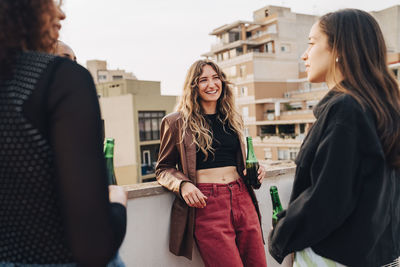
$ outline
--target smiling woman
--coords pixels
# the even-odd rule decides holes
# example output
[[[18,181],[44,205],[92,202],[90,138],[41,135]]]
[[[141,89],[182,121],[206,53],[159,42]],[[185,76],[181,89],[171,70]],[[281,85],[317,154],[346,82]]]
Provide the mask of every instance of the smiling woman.
[[[242,129],[243,123],[235,107],[234,98],[230,84],[225,75],[216,63],[208,60],[199,60],[192,64],[187,74],[182,95],[177,108],[178,112],[167,115],[161,123],[160,153],[156,168],[157,179],[159,183],[177,195],[173,205],[171,217],[170,249],[173,254],[186,256],[191,260],[193,244],[195,239],[205,266],[267,266],[261,230],[259,208],[253,189],[243,183],[245,156]],[[264,176],[264,170],[260,167],[258,178],[261,182]],[[240,214],[232,222],[230,214]]]

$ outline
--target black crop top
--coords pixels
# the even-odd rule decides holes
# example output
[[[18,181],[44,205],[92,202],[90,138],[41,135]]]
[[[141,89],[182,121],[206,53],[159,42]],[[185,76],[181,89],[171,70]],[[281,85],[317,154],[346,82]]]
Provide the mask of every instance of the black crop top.
[[[213,141],[212,146],[215,150],[214,155],[209,152],[208,157],[206,161],[204,161],[205,157],[204,153],[197,147],[196,160],[196,170],[230,166],[236,166],[236,153],[239,148],[239,142],[237,134],[225,123],[225,128],[221,121],[217,119],[217,114],[212,114],[210,115],[205,115],[206,120],[209,122],[211,130],[213,133]]]

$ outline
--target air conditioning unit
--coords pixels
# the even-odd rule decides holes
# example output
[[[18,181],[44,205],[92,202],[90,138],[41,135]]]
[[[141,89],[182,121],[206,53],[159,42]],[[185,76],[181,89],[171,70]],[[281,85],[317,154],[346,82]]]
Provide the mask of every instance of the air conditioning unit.
[[[271,121],[275,119],[275,115],[272,113],[268,113],[267,115],[267,119]]]

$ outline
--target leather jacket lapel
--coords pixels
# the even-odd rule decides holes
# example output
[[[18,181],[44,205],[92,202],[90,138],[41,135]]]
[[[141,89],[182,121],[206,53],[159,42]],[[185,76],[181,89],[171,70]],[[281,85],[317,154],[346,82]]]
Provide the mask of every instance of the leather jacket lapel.
[[[194,183],[196,184],[197,181],[196,176],[196,146],[193,141],[193,137],[191,129],[187,129],[185,134],[184,143],[186,154],[186,158],[188,171],[189,176]]]

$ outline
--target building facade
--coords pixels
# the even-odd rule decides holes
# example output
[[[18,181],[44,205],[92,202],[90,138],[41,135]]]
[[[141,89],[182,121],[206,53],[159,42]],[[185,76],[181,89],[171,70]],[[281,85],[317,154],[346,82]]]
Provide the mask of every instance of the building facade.
[[[125,185],[155,180],[155,166],[158,156],[160,141],[160,127],[161,119],[167,114],[173,112],[176,102],[176,96],[163,96],[160,92],[160,82],[156,81],[145,81],[134,79],[118,79],[118,80],[107,82],[100,82],[96,84],[101,110],[102,118],[104,119],[105,131],[105,138],[110,137],[115,139],[114,158],[115,174],[119,185]]]
[[[307,47],[309,28],[318,20],[316,16],[293,13],[290,8],[274,6],[267,6],[253,12],[253,21],[238,21],[219,27],[211,32],[217,39],[216,43],[212,45],[211,50],[202,56],[214,59],[222,68],[234,86],[236,102],[241,113],[245,124],[245,135],[253,136],[256,155],[259,159],[291,159],[297,155],[302,139],[315,119],[312,114],[312,107],[317,103],[322,91],[321,85],[311,85],[299,77],[304,77],[305,68],[300,59],[301,55]],[[317,97],[311,90],[319,92]]]
[[[237,21],[214,29],[210,34],[216,36],[216,43],[211,46],[211,50],[203,55],[216,61],[222,68],[234,86],[236,102],[245,124],[245,135],[252,136],[257,158],[261,160],[294,160],[304,138],[314,121],[313,108],[328,91],[326,84],[312,84],[307,81],[304,64],[300,58],[308,46],[308,36],[310,28],[317,20],[318,16],[294,13],[290,8],[275,6],[267,6],[253,12],[253,21]],[[379,21],[388,46],[388,61],[395,74],[399,78],[400,60],[399,54],[400,40],[400,6],[395,6],[387,9],[370,13]]]
[[[129,73],[124,70],[109,70],[107,67],[107,62],[102,60],[88,60],[86,63],[87,68],[91,74],[94,80],[95,84],[97,84],[101,83],[121,80],[126,79],[135,80],[137,79],[135,75],[133,73]]]

